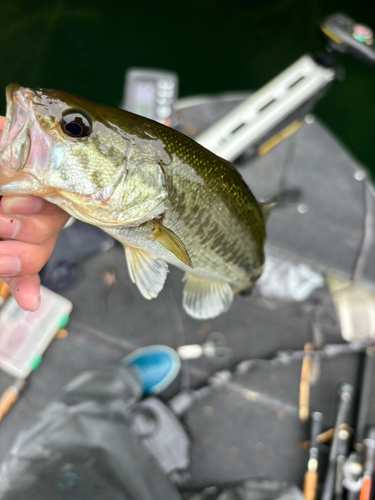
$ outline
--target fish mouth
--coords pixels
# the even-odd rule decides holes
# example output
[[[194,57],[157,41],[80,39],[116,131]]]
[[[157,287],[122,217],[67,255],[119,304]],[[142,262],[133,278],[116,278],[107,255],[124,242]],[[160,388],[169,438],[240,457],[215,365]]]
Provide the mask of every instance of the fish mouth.
[[[18,172],[22,170],[25,165],[30,152],[31,140],[30,142],[29,131],[30,103],[34,93],[29,89],[22,88],[17,83],[12,83],[6,87],[6,98],[7,104],[6,119],[3,132],[0,143],[0,180],[3,175],[8,178],[13,176]]]

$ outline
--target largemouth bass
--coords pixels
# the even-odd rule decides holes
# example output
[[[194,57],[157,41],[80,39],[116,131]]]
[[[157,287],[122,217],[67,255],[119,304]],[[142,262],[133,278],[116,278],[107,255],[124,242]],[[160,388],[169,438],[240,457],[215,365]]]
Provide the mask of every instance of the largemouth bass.
[[[143,296],[148,299],[156,297],[162,289],[168,272],[168,264],[175,265],[184,271],[183,307],[188,314],[197,319],[212,318],[227,310],[238,292],[249,292],[263,270],[266,209],[259,203],[232,164],[220,158],[177,131],[138,115],[54,90],[24,88],[11,83],[6,89],[7,107],[6,121],[0,145],[0,195],[36,195],[56,204],[75,218],[100,227],[124,245],[129,274]]]

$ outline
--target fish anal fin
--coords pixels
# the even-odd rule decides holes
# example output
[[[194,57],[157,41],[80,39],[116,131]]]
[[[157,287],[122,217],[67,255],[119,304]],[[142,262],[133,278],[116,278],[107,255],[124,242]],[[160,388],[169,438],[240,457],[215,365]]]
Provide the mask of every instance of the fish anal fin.
[[[160,292],[163,288],[168,272],[168,264],[162,260],[154,257],[142,250],[132,247],[124,246],[129,274],[132,282],[136,284],[141,294],[147,299],[151,299],[157,297]]]
[[[193,264],[183,243],[179,237],[171,230],[167,228],[160,222],[156,220],[153,220],[154,228],[152,232],[152,236],[162,245],[168,250],[172,253],[181,261],[185,264],[192,268],[193,268]]]
[[[213,318],[226,311],[230,306],[233,300],[233,292],[231,286],[227,283],[223,281],[200,277],[190,273],[186,273],[184,277],[185,284],[183,291],[183,306],[185,311],[192,317],[199,320]]]

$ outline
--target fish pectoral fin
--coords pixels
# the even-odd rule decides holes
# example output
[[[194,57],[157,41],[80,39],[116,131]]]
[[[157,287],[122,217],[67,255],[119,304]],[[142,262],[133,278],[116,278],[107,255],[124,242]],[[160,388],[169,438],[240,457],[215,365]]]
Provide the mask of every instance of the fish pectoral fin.
[[[162,245],[168,250],[172,253],[181,261],[185,264],[192,268],[194,267],[185,246],[179,237],[171,230],[167,228],[160,222],[156,220],[153,220],[154,228],[152,232],[152,236]]]
[[[136,284],[141,294],[147,299],[151,299],[157,297],[160,292],[163,288],[168,272],[168,264],[163,260],[156,258],[145,252],[139,249],[127,246],[124,246],[129,274],[132,282]]]
[[[233,292],[231,286],[227,283],[223,281],[200,277],[190,273],[186,273],[184,277],[185,284],[183,291],[183,307],[188,314],[194,318],[200,320],[213,318],[226,311],[230,306],[233,300]]]

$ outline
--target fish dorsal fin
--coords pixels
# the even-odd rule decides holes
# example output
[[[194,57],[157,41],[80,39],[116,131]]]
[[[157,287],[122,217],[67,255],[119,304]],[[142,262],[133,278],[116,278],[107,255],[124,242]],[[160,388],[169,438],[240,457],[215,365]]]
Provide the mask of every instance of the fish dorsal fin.
[[[132,282],[136,284],[141,294],[147,299],[151,299],[157,297],[159,293],[163,288],[168,271],[168,266],[166,262],[160,259],[155,258],[142,250],[124,245],[129,274]]]
[[[274,201],[270,201],[272,202],[264,203],[259,202],[260,207],[265,221],[267,221],[268,218],[273,209],[276,205],[276,202]]]
[[[225,282],[197,276],[191,273],[186,273],[184,277],[185,284],[183,291],[183,307],[188,314],[194,318],[200,320],[213,318],[226,311],[230,306],[233,300],[233,292],[231,286]]]
[[[193,264],[183,243],[179,237],[171,230],[167,228],[160,222],[156,220],[153,220],[154,228],[152,232],[152,236],[162,245],[168,250],[172,253],[181,261],[185,264],[192,268],[193,268]]]

